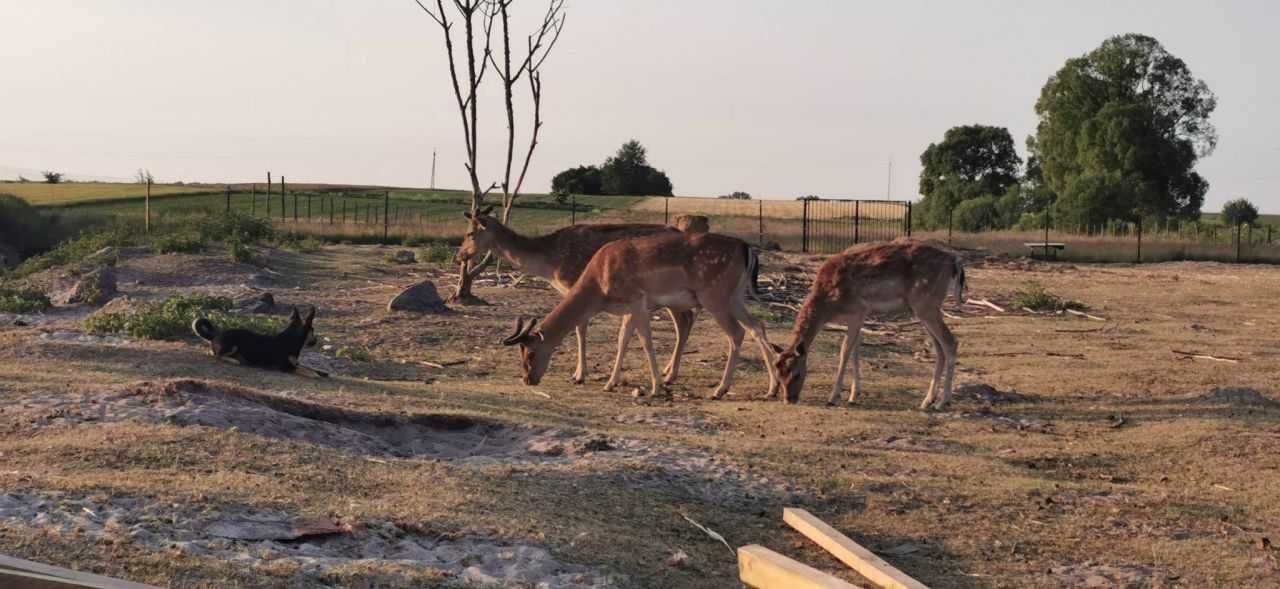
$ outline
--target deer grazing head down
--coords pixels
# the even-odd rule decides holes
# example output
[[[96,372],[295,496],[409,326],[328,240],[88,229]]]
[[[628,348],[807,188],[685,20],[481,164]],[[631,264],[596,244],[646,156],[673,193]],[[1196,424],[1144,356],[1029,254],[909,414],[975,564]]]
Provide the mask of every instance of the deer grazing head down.
[[[463,213],[468,220],[468,224],[463,241],[455,257],[455,264],[474,259],[493,248],[494,232],[491,223],[497,220],[490,216],[493,209],[493,204],[476,211],[474,215],[470,212]]]
[[[525,326],[523,318],[517,319],[514,333],[502,341],[505,346],[519,345],[523,382],[527,385],[538,385],[546,372],[555,346],[548,345],[540,331],[534,331],[538,320],[534,318]]]
[[[807,364],[806,345],[801,343],[790,349],[783,349],[777,346],[775,348],[779,355],[775,364],[777,375],[783,389],[783,401],[787,403],[797,403],[805,383],[807,372]]]

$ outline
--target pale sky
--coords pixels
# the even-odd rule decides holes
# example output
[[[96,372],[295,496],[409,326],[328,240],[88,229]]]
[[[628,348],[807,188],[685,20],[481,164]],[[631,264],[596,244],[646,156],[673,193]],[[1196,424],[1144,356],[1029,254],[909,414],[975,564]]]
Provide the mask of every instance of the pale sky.
[[[566,167],[601,161],[627,139],[638,138],[649,150],[651,163],[669,173],[678,195],[718,195],[742,189],[758,197],[824,196],[882,198],[892,158],[892,198],[915,198],[920,152],[953,125],[977,123],[1007,126],[1020,146],[1035,124],[1033,105],[1045,80],[1070,57],[1082,55],[1113,34],[1136,32],[1155,36],[1218,95],[1219,149],[1198,167],[1211,184],[1205,210],[1216,210],[1227,198],[1249,197],[1266,212],[1280,212],[1280,140],[1277,5],[1262,0],[1230,2],[872,2],[801,0],[570,0],[564,37],[544,67],[544,126],[526,189],[546,192],[551,176]],[[158,181],[245,181],[263,178],[268,169],[293,181],[425,186],[433,147],[439,149],[438,186],[464,187],[460,123],[450,91],[439,29],[409,0],[1,0],[0,178],[6,169],[54,169],[81,175],[128,178],[137,167],[151,168]],[[496,85],[483,102],[481,176],[498,180],[504,117]],[[525,14],[541,13],[543,0],[520,0],[514,7]]]

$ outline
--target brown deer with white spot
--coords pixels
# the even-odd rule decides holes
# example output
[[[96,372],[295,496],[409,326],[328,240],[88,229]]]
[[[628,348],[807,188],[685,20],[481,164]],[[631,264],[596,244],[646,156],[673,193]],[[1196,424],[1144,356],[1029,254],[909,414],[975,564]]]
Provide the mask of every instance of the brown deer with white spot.
[[[847,329],[841,348],[833,389],[827,404],[835,405],[840,397],[846,365],[852,355],[853,379],[848,402],[853,404],[860,392],[859,348],[862,324],[869,313],[909,309],[925,328],[933,341],[936,359],[932,381],[920,409],[943,408],[950,399],[957,352],[957,340],[945,324],[941,308],[946,297],[952,293],[959,302],[964,301],[965,277],[962,259],[954,252],[944,247],[919,240],[901,239],[893,241],[856,245],[827,259],[819,269],[808,295],[796,318],[790,346],[780,351],[775,367],[783,388],[786,402],[797,403],[805,382],[810,344],[828,322],[843,323]]]
[[[490,215],[492,207],[487,207],[474,216],[467,212],[468,226],[456,258],[457,263],[478,257],[489,250],[528,274],[545,279],[562,295],[566,295],[577,281],[594,254],[607,243],[624,238],[654,235],[676,235],[684,227],[644,224],[583,224],[566,227],[541,237],[526,237],[515,232]],[[668,309],[676,331],[675,347],[663,373],[663,383],[670,384],[676,380],[682,355],[696,315],[692,310]],[[582,385],[586,376],[585,351],[588,325],[584,322],[575,329],[577,340],[577,363],[571,381]],[[704,217],[701,226],[705,231],[706,223]]]
[[[658,374],[649,323],[651,309],[664,306],[672,310],[690,310],[701,307],[729,337],[729,353],[722,379],[710,397],[720,399],[731,387],[745,328],[758,341],[770,379],[769,393],[774,395],[777,385],[773,365],[774,351],[767,340],[763,324],[747,312],[745,299],[748,289],[754,289],[759,261],[749,245],[739,239],[711,233],[681,234],[628,238],[609,243],[598,250],[564,299],[539,324],[536,319],[527,324],[517,319],[515,334],[502,341],[506,345],[519,345],[525,384],[537,385],[548,367],[553,352],[567,335],[602,311],[623,316],[614,368],[605,390],[611,390],[619,383],[621,361],[632,333],[639,333],[651,376],[651,394],[659,393]]]

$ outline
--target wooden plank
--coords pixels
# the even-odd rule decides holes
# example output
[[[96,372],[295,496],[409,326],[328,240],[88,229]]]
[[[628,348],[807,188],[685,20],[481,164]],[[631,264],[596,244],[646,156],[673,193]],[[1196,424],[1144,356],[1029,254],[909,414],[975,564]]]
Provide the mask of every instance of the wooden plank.
[[[155,587],[44,564],[0,555],[0,587],[18,589],[157,589]]]
[[[835,556],[868,580],[886,589],[928,589],[925,585],[903,573],[879,557],[803,509],[784,508],[783,518],[786,523]]]
[[[757,589],[859,589],[850,583],[791,559],[759,545],[750,545],[737,548],[740,580],[750,587]]]

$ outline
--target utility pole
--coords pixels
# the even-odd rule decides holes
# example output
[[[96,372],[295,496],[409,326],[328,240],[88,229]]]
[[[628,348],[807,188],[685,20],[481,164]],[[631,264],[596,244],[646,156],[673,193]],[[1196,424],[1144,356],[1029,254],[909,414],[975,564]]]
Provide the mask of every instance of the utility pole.
[[[887,186],[886,193],[886,200],[891,200],[892,173],[892,157],[890,157],[888,164]]]
[[[435,191],[435,149],[431,149],[431,190]]]

